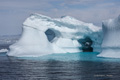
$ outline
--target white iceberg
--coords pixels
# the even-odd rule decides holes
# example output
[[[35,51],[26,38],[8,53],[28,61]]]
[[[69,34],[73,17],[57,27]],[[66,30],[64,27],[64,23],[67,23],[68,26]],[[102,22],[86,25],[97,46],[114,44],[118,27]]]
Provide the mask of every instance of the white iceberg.
[[[37,57],[43,55],[55,53],[70,53],[81,52],[83,51],[82,48],[83,47],[82,40],[88,39],[92,41],[92,43],[86,42],[85,41],[85,45],[92,45],[94,53],[95,52],[99,52],[101,51],[102,35],[102,30],[100,27],[96,26],[95,26],[91,23],[85,23],[74,18],[69,16],[66,16],[59,18],[52,19],[52,18],[39,14],[34,14],[27,18],[23,24],[23,32],[21,37],[19,41],[16,43],[10,46],[10,50],[7,54],[10,56],[25,57]]]
[[[103,21],[102,25],[103,23],[102,28],[103,26],[103,32],[104,36],[102,44],[102,52],[97,56],[102,57],[107,57],[116,58],[120,58],[120,16],[116,17],[118,18],[112,19],[111,19],[104,21]]]
[[[4,52],[8,52],[8,49],[0,49],[0,53]]]

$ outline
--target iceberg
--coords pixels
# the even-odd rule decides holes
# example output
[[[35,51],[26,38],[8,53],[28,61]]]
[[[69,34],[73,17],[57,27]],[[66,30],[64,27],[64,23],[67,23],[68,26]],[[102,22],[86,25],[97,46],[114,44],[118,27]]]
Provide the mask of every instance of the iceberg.
[[[101,51],[102,37],[102,30],[100,27],[96,26],[91,23],[86,23],[78,20],[72,17],[68,16],[64,16],[60,18],[52,18],[39,14],[35,14],[37,13],[30,15],[31,16],[27,18],[23,24],[23,32],[21,38],[14,44],[10,46],[10,51],[6,54],[10,56],[23,57],[36,57],[49,54],[56,53],[72,53],[88,51],[100,52]]]
[[[105,57],[116,58],[120,58],[120,35],[119,37],[120,31],[120,14],[117,18],[113,19],[111,19],[103,21],[102,25],[103,29],[103,33],[104,35],[102,45],[102,52],[97,56],[101,57]]]
[[[8,52],[8,49],[0,49],[0,53],[4,52]]]

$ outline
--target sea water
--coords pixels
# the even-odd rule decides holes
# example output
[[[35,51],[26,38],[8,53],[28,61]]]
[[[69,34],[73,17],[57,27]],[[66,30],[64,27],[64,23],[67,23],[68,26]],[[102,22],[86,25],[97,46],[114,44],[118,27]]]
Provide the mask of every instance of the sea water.
[[[120,78],[120,59],[106,58],[104,58],[96,57],[97,53],[98,54],[100,53],[92,52],[94,53],[90,53],[86,52],[88,53],[75,53],[57,54],[53,54],[39,57],[35,58],[29,58],[21,57],[23,58],[13,57],[7,56],[6,53],[0,53],[0,80],[119,80]]]

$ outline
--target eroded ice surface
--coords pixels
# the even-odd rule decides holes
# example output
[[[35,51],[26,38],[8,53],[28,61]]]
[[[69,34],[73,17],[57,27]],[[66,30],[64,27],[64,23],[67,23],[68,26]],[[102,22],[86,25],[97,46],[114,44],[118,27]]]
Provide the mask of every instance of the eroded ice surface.
[[[101,50],[100,48],[102,40],[102,32],[101,28],[96,26],[91,23],[85,23],[74,18],[69,16],[65,16],[60,18],[55,18],[55,19],[39,14],[34,14],[27,18],[23,24],[23,32],[21,37],[19,41],[16,43],[10,46],[10,50],[7,54],[11,56],[24,57],[37,57],[43,55],[55,53],[70,53],[81,52],[83,51],[82,48],[87,45],[92,47],[94,52],[100,52]],[[87,38],[88,39],[92,41],[91,43],[87,42]],[[86,39],[86,42],[82,41]]]
[[[104,57],[119,58],[120,58],[120,16],[118,16],[118,17],[114,19],[110,19],[103,22],[103,26],[102,24],[104,36],[102,44],[102,52],[97,56]]]

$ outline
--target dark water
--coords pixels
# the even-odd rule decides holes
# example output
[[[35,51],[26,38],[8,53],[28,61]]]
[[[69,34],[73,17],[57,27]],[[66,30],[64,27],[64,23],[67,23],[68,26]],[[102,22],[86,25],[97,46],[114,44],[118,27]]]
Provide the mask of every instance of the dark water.
[[[82,54],[78,57],[79,54],[75,54],[71,55],[66,57],[66,55],[63,56],[57,55],[52,55],[53,57],[49,56],[51,57],[46,56],[47,58],[44,57],[44,59],[38,58],[40,59],[28,59],[22,58],[8,57],[4,54],[6,53],[1,53],[0,56],[0,80],[120,80],[120,59],[112,59],[98,58],[94,55],[90,56],[92,54]],[[57,60],[59,56],[61,60]],[[76,59],[74,58],[79,58],[79,60],[74,60]],[[74,56],[76,55],[76,57]],[[69,58],[71,59],[68,59]]]

